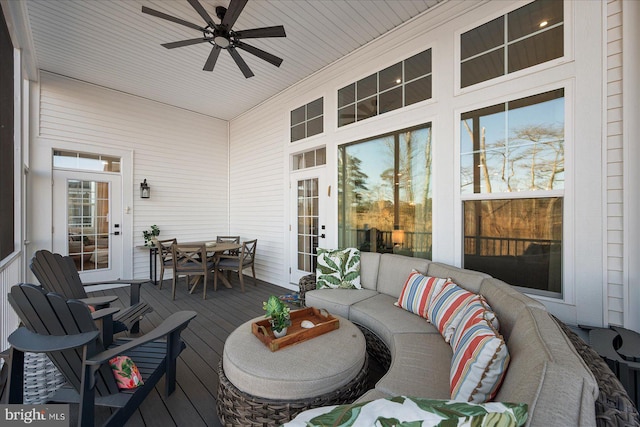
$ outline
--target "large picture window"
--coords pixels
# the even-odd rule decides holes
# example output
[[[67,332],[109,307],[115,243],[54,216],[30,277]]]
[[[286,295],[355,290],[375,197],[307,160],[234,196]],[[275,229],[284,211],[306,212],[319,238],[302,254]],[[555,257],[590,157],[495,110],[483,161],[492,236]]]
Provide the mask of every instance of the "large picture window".
[[[460,181],[464,215],[464,264],[466,268],[483,271],[514,285],[535,290],[542,294],[561,295],[564,173],[564,89],[559,89],[468,112],[461,115],[461,130]]]
[[[363,251],[400,254],[430,259],[432,254],[432,185],[431,181],[432,149],[431,125],[427,124],[339,147],[339,247],[356,247]]]

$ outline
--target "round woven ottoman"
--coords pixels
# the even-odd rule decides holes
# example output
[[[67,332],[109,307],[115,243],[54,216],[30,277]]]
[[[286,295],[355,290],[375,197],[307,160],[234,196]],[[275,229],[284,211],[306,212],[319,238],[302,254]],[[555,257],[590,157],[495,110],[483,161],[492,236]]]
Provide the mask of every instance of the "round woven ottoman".
[[[288,421],[304,410],[314,407],[352,402],[366,391],[368,364],[365,339],[360,329],[346,319],[336,316],[340,322],[340,328],[306,341],[271,352],[251,331],[251,323],[265,318],[257,318],[242,325],[229,335],[225,343],[222,360],[219,367],[219,383],[217,409],[221,422],[226,426],[275,426]]]

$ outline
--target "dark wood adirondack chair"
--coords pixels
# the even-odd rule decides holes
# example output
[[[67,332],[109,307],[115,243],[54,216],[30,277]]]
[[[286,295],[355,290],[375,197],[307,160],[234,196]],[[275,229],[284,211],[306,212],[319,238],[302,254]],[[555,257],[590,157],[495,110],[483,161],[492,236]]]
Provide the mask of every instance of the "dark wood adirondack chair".
[[[133,333],[139,332],[139,322],[145,314],[154,310],[146,303],[140,301],[140,289],[142,284],[149,280],[126,280],[104,281],[93,283],[83,283],[76,269],[73,259],[47,250],[38,250],[31,261],[30,268],[42,286],[49,291],[58,293],[70,299],[78,299],[98,309],[105,307],[117,299],[117,296],[106,296],[89,298],[85,290],[85,286],[100,284],[130,284],[130,305],[113,315],[114,333],[129,329]]]
[[[79,403],[79,422],[81,426],[94,426],[95,405],[107,406],[116,408],[103,426],[122,426],[126,422],[165,374],[165,392],[168,397],[175,389],[176,371],[176,359],[186,346],[180,336],[181,332],[197,314],[192,311],[181,311],[173,314],[154,329],[141,337],[117,339],[108,349],[104,347],[97,327],[86,304],[77,300],[66,300],[62,295],[52,292],[48,293],[41,287],[29,284],[20,284],[12,287],[9,297],[9,302],[18,314],[23,325],[9,336],[11,359],[9,371],[9,392],[8,403],[22,403],[23,389],[23,370],[24,352],[46,353],[68,382],[52,396],[50,402]],[[108,360],[118,355],[130,356],[140,371],[144,384],[132,390],[119,390]]]

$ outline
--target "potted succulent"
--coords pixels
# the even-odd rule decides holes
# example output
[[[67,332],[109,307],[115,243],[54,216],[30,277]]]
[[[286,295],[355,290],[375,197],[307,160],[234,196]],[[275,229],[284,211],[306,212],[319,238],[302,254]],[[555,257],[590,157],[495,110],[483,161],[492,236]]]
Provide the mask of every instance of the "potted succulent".
[[[152,225],[150,230],[145,230],[143,231],[144,241],[145,239],[144,245],[148,247],[154,247],[156,246],[155,242],[157,241],[157,237],[160,233],[160,231],[157,225]]]
[[[276,339],[286,335],[287,329],[291,324],[290,315],[290,308],[280,300],[277,296],[271,295],[267,302],[263,302],[263,308],[266,312],[265,317],[271,317],[270,321],[272,330]]]

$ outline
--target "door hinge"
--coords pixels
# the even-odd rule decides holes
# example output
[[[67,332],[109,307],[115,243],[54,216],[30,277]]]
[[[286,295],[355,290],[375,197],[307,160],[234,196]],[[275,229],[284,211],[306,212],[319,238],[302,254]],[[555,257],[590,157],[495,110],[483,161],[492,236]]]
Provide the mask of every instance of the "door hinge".
[[[293,273],[292,272],[292,270],[290,266],[289,268],[289,274]]]

